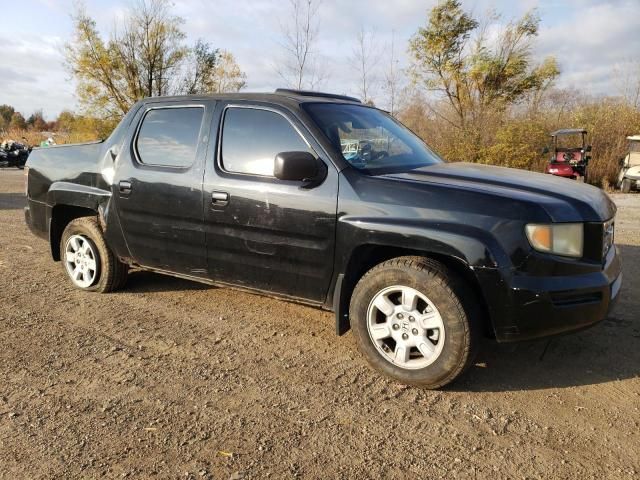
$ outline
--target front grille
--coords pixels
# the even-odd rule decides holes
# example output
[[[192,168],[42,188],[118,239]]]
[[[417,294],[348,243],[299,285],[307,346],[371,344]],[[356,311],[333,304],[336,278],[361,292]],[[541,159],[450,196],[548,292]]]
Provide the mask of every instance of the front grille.
[[[594,262],[603,263],[614,242],[615,217],[605,222],[589,222],[584,224],[584,258]]]

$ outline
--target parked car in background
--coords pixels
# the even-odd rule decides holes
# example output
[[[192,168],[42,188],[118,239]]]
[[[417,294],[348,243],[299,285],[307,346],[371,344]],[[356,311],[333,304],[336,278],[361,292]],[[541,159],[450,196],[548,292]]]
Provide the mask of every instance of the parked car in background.
[[[628,193],[633,187],[638,188],[640,177],[640,135],[628,136],[629,146],[629,150],[627,155],[621,159],[620,164],[621,169],[618,178],[617,187],[624,193]]]
[[[110,292],[123,287],[131,267],[262,293],[334,311],[338,335],[352,329],[360,350],[372,366],[392,379],[436,389],[456,379],[473,361],[482,334],[504,343],[564,333],[588,327],[603,319],[620,291],[622,277],[618,251],[613,243],[616,207],[604,192],[594,187],[531,172],[467,163],[446,163],[391,115],[346,96],[279,89],[273,94],[246,93],[145,99],[136,104],[106,141],[37,149],[28,160],[26,221],[33,232],[50,242],[51,252],[75,287],[90,292]]]

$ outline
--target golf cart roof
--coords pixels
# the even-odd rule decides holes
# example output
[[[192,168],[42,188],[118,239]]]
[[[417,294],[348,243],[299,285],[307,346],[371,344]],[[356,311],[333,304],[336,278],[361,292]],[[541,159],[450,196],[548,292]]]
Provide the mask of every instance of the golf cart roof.
[[[560,135],[579,134],[586,134],[587,130],[579,128],[574,128],[570,129],[560,129],[549,134],[553,137],[555,137]]]
[[[634,141],[640,141],[640,133],[639,135],[635,135],[629,136],[628,135],[627,140]]]

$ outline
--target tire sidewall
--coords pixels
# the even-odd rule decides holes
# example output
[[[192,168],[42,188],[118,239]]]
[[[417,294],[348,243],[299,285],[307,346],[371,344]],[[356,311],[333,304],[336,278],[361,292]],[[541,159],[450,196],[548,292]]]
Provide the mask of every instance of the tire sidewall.
[[[81,222],[73,221],[64,229],[60,244],[60,257],[63,263],[64,270],[75,288],[85,291],[100,291],[103,289],[106,275],[105,272],[108,265],[109,254],[106,249],[106,245],[100,234],[98,236],[94,230]],[[72,235],[80,235],[87,239],[92,247],[96,257],[96,279],[92,285],[84,288],[77,285],[70,277],[66,267],[65,251],[67,242]]]
[[[368,273],[357,285],[353,295],[350,311],[351,324],[358,341],[358,345],[373,366],[385,374],[404,383],[416,384],[428,386],[437,386],[447,383],[457,376],[465,365],[469,354],[469,325],[467,317],[456,295],[444,280],[442,273],[399,266],[390,266]],[[445,331],[444,345],[438,358],[431,364],[420,369],[404,369],[389,362],[377,349],[369,335],[367,325],[367,313],[370,302],[378,292],[392,285],[408,286],[422,293],[434,304],[441,316]]]

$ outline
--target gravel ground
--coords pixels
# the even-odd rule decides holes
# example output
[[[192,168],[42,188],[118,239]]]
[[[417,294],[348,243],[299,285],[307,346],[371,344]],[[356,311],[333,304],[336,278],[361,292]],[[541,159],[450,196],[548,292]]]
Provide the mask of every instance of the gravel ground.
[[[614,195],[619,208],[616,239],[622,250],[625,278],[620,300],[606,321],[585,332],[540,342],[501,346],[487,340],[473,368],[451,387],[439,392],[401,386],[376,375],[357,354],[352,336],[335,337],[333,315],[311,308],[143,272],[132,273],[126,291],[105,295],[83,293],[71,288],[60,265],[51,260],[46,243],[31,235],[23,222],[22,172],[3,169],[0,178],[0,478],[18,478],[456,478],[529,479],[540,478],[637,478],[640,474],[640,280],[640,194]]]

